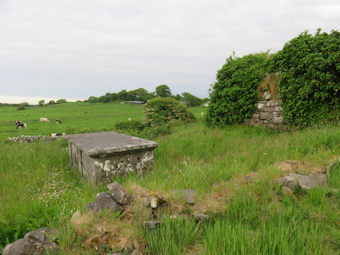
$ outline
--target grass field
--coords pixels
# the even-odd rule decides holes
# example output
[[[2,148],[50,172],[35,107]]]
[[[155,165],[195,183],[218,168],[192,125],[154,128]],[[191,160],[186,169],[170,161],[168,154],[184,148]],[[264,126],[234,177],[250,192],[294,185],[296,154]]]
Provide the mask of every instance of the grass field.
[[[261,127],[233,126],[223,129],[205,127],[199,117],[204,107],[190,108],[198,119],[195,123],[175,126],[171,135],[158,137],[159,146],[155,152],[155,169],[143,177],[131,176],[118,180],[130,191],[137,185],[169,198],[174,204],[178,203],[177,199],[171,197],[171,190],[179,188],[191,188],[197,191],[196,203],[194,207],[173,209],[172,213],[178,213],[183,210],[189,213],[194,211],[211,213],[214,217],[206,223],[196,224],[190,220],[171,220],[165,215],[160,228],[147,232],[135,225],[129,226],[144,253],[151,254],[340,254],[340,194],[332,192],[326,188],[315,188],[304,194],[296,195],[286,195],[281,192],[275,181],[284,172],[277,165],[290,159],[305,163],[306,169],[298,169],[303,174],[326,165],[340,155],[340,127],[331,126],[320,129],[306,129],[301,131],[281,132],[273,132]],[[70,227],[65,228],[73,212],[83,208],[85,203],[92,202],[97,192],[107,190],[103,185],[95,187],[81,180],[76,171],[69,166],[66,142],[21,144],[4,143],[8,136],[48,134],[54,132],[80,132],[113,129],[114,121],[143,118],[143,106],[112,104],[68,103],[59,105],[28,108],[22,112],[10,107],[0,108],[0,137],[2,141],[0,150],[0,250],[5,244],[20,238],[27,232],[38,227],[51,226],[59,229],[62,233],[59,238],[62,254],[106,254],[105,248],[101,251],[86,243],[86,233],[91,233],[91,226],[80,233]],[[328,177],[331,188],[340,188],[340,166],[338,162],[332,169]],[[18,119],[29,124],[27,129],[15,130],[14,122]],[[98,221],[105,220],[118,225],[116,216],[100,215]],[[39,123],[39,117],[48,117],[51,123]],[[56,118],[62,119],[63,124],[58,126],[52,121]]]

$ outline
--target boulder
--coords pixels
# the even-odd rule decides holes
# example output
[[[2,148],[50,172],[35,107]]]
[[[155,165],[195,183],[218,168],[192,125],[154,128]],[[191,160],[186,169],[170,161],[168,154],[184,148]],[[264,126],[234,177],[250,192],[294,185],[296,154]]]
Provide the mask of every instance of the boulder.
[[[24,240],[23,238],[7,245],[4,249],[2,255],[19,255],[23,252],[24,244]]]
[[[193,205],[195,204],[195,191],[190,189],[184,189],[182,190],[181,190],[184,194],[186,202],[186,204]]]
[[[47,253],[50,254],[59,254],[59,247],[56,243],[52,241],[57,234],[56,230],[45,227],[31,231],[26,234],[23,239],[20,239],[12,243],[7,245],[3,251],[2,255],[43,255]]]
[[[125,205],[129,203],[130,201],[130,197],[126,190],[117,182],[115,182],[107,185],[108,188],[112,194],[113,197],[116,202],[122,205]]]
[[[34,255],[46,254],[46,252],[49,252],[49,254],[58,254],[59,252],[59,248],[57,244],[51,241],[52,237],[56,235],[57,231],[56,230],[45,227],[46,228],[41,228],[27,233],[24,237],[24,248],[22,254],[23,255],[29,255],[36,254]]]
[[[106,209],[111,211],[114,212],[120,212],[124,211],[124,208],[116,202],[111,194],[105,192],[101,192],[97,194],[94,203],[86,204],[87,208],[96,212],[101,212]]]
[[[280,184],[282,188],[286,191],[291,190],[289,191],[296,192],[300,190],[305,191],[313,188],[317,186],[326,186],[327,184],[327,176],[321,173],[313,173],[309,176],[308,176],[297,174],[290,174],[280,179]]]

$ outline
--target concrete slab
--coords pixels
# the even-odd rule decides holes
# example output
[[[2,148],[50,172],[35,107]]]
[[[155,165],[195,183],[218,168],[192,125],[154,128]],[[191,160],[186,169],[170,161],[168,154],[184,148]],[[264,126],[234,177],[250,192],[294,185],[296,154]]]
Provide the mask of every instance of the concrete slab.
[[[98,157],[104,154],[107,155],[114,154],[118,152],[123,152],[135,150],[154,149],[159,145],[155,142],[135,137],[113,132],[95,132],[93,133],[80,134],[72,135],[67,135],[66,138],[69,142],[74,144],[82,150],[86,155],[93,157]]]

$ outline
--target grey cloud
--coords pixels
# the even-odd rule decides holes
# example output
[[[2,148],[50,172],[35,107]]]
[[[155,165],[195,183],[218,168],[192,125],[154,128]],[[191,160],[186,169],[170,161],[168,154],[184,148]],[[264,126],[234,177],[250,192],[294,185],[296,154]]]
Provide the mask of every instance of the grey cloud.
[[[48,93],[62,97],[79,97],[86,98],[91,95],[100,95],[107,92],[144,87],[151,91],[158,85],[164,83],[169,84],[174,92],[179,93],[188,91],[199,96],[207,96],[210,83],[214,82],[216,71],[221,68],[227,57],[234,51],[239,55],[268,50],[278,51],[285,42],[307,29],[313,32],[319,27],[327,31],[339,28],[340,6],[339,1],[297,1],[291,0],[271,1],[267,0],[251,1],[236,1],[200,0],[174,1],[128,0],[124,1],[96,0],[51,1],[39,0],[12,1],[0,1],[0,67],[2,71],[0,78],[1,93],[11,95],[39,95],[52,96]]]

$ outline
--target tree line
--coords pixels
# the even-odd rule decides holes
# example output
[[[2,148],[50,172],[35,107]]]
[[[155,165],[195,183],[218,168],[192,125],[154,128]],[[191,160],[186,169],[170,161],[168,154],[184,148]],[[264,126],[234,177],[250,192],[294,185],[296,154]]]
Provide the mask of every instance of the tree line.
[[[104,95],[99,97],[91,96],[85,101],[92,103],[107,103],[117,101],[141,101],[146,102],[156,97],[165,98],[167,97],[176,99],[176,100],[180,101],[189,106],[197,106],[209,100],[208,98],[201,99],[187,92],[182,93],[182,95],[179,94],[173,95],[168,85],[164,84],[157,86],[153,92],[148,92],[145,88],[140,88],[133,90],[128,91],[122,90],[117,93],[111,93],[109,92]]]

